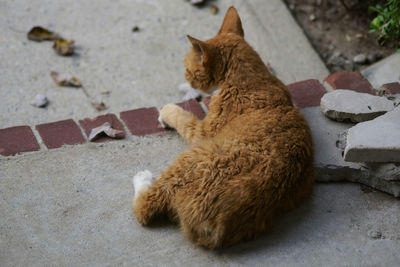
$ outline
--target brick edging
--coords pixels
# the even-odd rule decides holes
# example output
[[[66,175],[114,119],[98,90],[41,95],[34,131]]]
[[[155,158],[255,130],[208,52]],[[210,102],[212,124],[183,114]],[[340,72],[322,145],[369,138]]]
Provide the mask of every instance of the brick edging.
[[[36,125],[33,130],[30,126],[24,125],[0,129],[0,155],[5,156],[12,156],[26,152],[39,151],[40,147],[33,131],[36,130],[47,149],[53,149],[68,145],[82,144],[88,142],[88,137],[92,129],[99,126],[105,122],[109,122],[113,128],[123,131],[126,135],[130,134],[135,136],[160,135],[168,134],[168,130],[162,128],[158,121],[159,111],[154,107],[150,107],[124,111],[120,112],[119,117],[112,113],[98,116],[92,119],[88,118],[81,119],[78,123],[71,119],[64,120]],[[329,75],[323,80],[324,84],[315,79],[311,79],[292,83],[287,86],[291,94],[294,105],[300,109],[308,107],[319,106],[321,97],[327,92],[325,86],[329,86],[332,90],[341,89],[347,89],[370,94],[395,94],[400,93],[400,85],[398,82],[385,84],[378,90],[373,88],[371,84],[362,76],[360,72],[342,72]],[[211,97],[206,97],[202,99],[202,104],[193,99],[184,102],[176,103],[186,110],[193,113],[201,120],[205,117]],[[116,139],[105,136],[97,139],[95,142],[108,142]]]

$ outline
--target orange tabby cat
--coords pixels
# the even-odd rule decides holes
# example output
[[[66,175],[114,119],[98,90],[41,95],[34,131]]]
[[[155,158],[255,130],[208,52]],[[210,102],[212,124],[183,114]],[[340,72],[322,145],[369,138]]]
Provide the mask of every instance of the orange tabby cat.
[[[171,220],[178,223],[187,237],[197,244],[211,249],[231,245],[243,240],[251,239],[270,229],[277,215],[293,208],[302,202],[311,192],[313,184],[312,144],[309,127],[303,117],[293,105],[288,90],[282,82],[270,74],[258,55],[245,41],[240,18],[235,8],[231,7],[227,12],[220,30],[215,37],[204,42],[188,36],[193,46],[185,58],[186,71],[185,75],[191,86],[209,93],[219,87],[219,93],[212,97],[208,114],[204,120],[199,120],[192,114],[173,104],[165,105],[159,115],[164,123],[176,130],[191,146],[188,150],[180,155],[168,169],[163,172],[160,177],[153,182],[152,174],[148,171],[140,172],[134,177],[135,195],[133,202],[133,209],[139,224],[148,225],[156,215],[167,214]]]

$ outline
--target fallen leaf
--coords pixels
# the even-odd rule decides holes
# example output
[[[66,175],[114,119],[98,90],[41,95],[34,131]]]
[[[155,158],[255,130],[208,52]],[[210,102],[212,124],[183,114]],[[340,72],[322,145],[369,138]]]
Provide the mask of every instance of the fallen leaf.
[[[101,111],[107,109],[107,107],[104,102],[96,102],[94,101],[90,103],[92,104],[92,105],[96,110]]]
[[[125,137],[125,135],[124,131],[118,130],[112,128],[110,123],[108,121],[100,126],[92,129],[89,136],[89,141],[93,141],[94,140],[103,134],[103,133],[112,138],[120,139]]]
[[[346,34],[345,37],[347,42],[353,41],[352,40],[351,36],[350,36]]]
[[[212,14],[214,15],[218,13],[219,9],[216,5],[212,4],[210,8],[211,15]]]
[[[355,38],[360,39],[364,37],[365,36],[361,33],[357,33],[356,35],[355,33]]]
[[[39,26],[35,26],[28,32],[27,37],[30,40],[39,42],[49,40],[55,40],[59,38],[60,37],[56,34],[46,29]]]
[[[57,54],[64,56],[69,56],[73,54],[75,46],[74,47],[74,42],[72,39],[71,41],[64,39],[58,39],[54,41],[53,48]]]
[[[101,94],[105,95],[109,95],[111,92],[107,90],[103,90],[105,91],[101,91]]]
[[[61,86],[78,87],[82,87],[82,85],[80,81],[75,77],[67,73],[60,73],[53,71],[50,74],[53,79],[57,84],[57,85]]]
[[[39,94],[37,94],[31,103],[33,106],[42,108],[46,106],[47,106],[48,102],[49,102],[46,96]]]
[[[134,26],[132,29],[132,32],[136,32],[140,31],[140,28],[138,26]]]

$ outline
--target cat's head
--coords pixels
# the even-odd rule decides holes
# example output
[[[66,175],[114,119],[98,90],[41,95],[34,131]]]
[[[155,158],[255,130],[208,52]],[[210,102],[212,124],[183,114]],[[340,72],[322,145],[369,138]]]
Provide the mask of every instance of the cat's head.
[[[240,18],[235,8],[234,7],[230,7],[227,12],[221,27],[217,35],[213,38],[206,41],[201,41],[190,36],[187,36],[192,45],[192,47],[186,56],[184,63],[186,68],[185,77],[192,87],[211,94],[217,87],[219,81],[223,79],[228,62],[227,61],[227,51],[231,45],[239,40],[244,40],[244,34]]]

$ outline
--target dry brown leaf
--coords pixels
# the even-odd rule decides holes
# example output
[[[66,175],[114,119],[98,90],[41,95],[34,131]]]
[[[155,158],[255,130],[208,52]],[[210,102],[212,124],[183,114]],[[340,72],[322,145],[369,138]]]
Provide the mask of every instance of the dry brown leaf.
[[[77,87],[82,87],[80,80],[67,73],[60,73],[53,71],[50,74],[54,81],[60,86]]]
[[[104,102],[97,102],[93,101],[92,103],[91,101],[92,106],[97,110],[99,111],[103,111],[103,110],[107,109],[107,107]]]
[[[218,13],[219,9],[216,5],[212,4],[210,8],[211,15],[212,14],[214,15]]]
[[[355,38],[359,39],[364,38],[364,35],[361,33],[357,33],[356,35],[355,33]]]
[[[35,26],[28,32],[27,37],[30,40],[39,42],[49,40],[55,40],[59,38],[60,37],[56,34],[46,29],[39,26]]]
[[[64,39],[58,39],[54,41],[53,48],[57,54],[64,56],[69,56],[73,54],[75,46],[74,47],[74,42],[72,39],[71,41]]]

